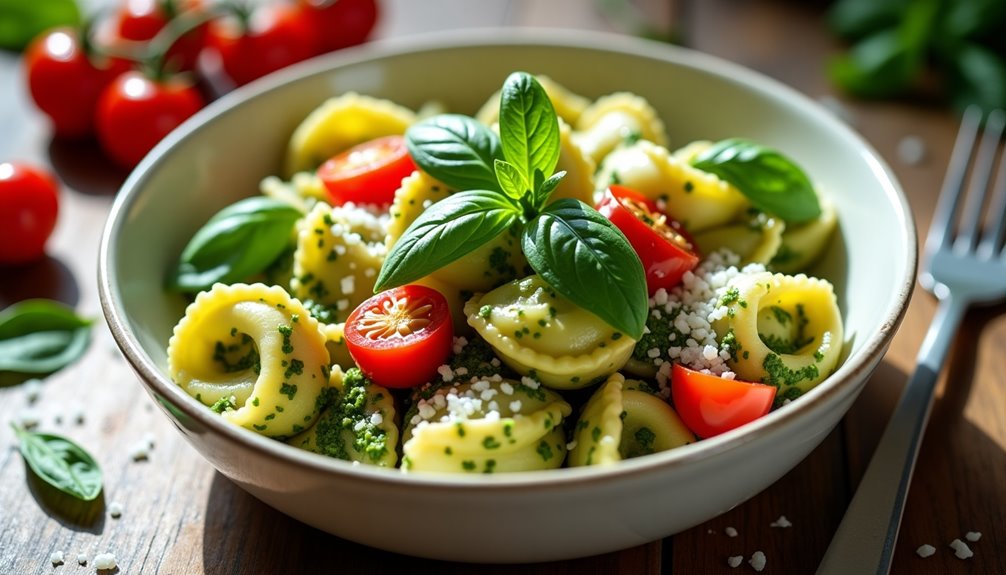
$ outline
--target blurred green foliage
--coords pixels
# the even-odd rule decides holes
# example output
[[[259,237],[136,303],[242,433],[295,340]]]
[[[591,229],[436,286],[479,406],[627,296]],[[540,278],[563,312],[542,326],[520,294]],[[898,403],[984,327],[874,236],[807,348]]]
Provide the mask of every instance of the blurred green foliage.
[[[837,34],[851,43],[849,50],[830,62],[829,73],[833,82],[853,95],[872,98],[891,98],[918,94],[926,88],[934,90],[959,109],[975,103],[987,109],[1006,108],[1006,0],[839,0],[829,9],[829,25]]]
[[[50,28],[62,25],[78,25],[81,21],[81,12],[75,0],[0,0],[0,49],[21,50],[26,47],[35,36]]]

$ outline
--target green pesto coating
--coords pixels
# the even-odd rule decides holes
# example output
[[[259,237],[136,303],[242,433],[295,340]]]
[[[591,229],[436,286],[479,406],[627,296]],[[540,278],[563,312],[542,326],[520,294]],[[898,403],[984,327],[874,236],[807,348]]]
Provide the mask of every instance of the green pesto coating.
[[[373,462],[377,462],[387,454],[389,447],[387,443],[387,433],[382,427],[371,422],[370,414],[367,410],[368,398],[368,390],[372,383],[358,368],[350,368],[343,377],[343,388],[341,393],[333,389],[331,404],[316,423],[317,441],[317,450],[326,455],[346,460],[354,460],[353,453]],[[353,438],[351,445],[346,445],[349,437]],[[364,422],[360,429],[355,429],[360,422]]]

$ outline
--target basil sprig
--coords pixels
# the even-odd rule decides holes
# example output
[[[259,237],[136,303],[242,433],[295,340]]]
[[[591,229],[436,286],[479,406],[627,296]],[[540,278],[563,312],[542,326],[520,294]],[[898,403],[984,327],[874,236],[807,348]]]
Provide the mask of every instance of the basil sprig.
[[[20,445],[20,452],[31,470],[38,478],[61,492],[83,501],[93,501],[101,492],[103,483],[101,470],[98,464],[87,451],[69,439],[58,435],[31,432],[12,424]]]
[[[406,131],[406,142],[414,161],[424,171],[460,191],[438,202],[420,214],[391,249],[375,282],[375,292],[417,280],[509,232],[520,237],[520,245],[531,267],[551,287],[578,306],[591,311],[618,330],[637,340],[643,333],[647,311],[647,291],[642,264],[622,233],[594,208],[569,198],[548,203],[565,172],[554,173],[560,151],[558,119],[546,92],[531,75],[518,71],[507,77],[500,96],[500,135],[467,116],[441,115],[417,123]]]
[[[191,239],[182,252],[175,268],[169,278],[168,285],[177,291],[194,293],[208,289],[216,282],[232,283],[244,280],[267,269],[270,264],[283,254],[289,243],[295,222],[303,215],[301,211],[286,202],[264,196],[245,198],[226,207],[212,217]]]
[[[0,372],[6,371],[24,374],[48,374],[59,370],[81,357],[88,347],[92,320],[81,318],[70,308],[56,301],[41,299],[33,299],[17,303],[0,312]]]
[[[817,196],[809,179],[800,167],[778,151],[743,139],[734,138],[717,142],[694,159],[691,163],[695,168],[712,173],[735,186],[758,209],[778,217],[789,223],[805,222],[820,217],[821,209]]]

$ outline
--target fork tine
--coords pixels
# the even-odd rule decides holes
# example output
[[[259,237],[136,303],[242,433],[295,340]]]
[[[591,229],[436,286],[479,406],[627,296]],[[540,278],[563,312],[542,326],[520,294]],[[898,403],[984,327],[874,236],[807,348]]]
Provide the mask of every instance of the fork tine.
[[[972,170],[964,211],[958,230],[958,235],[953,248],[960,253],[968,253],[975,245],[976,239],[981,229],[981,215],[986,193],[994,170],[996,152],[1006,123],[1006,117],[1001,109],[992,111],[986,119],[984,130]]]
[[[953,224],[959,204],[958,200],[963,190],[970,158],[982,116],[982,110],[976,106],[970,106],[965,110],[949,164],[947,172],[929,230],[926,243],[926,252],[930,254],[949,244],[953,229]]]
[[[993,258],[999,244],[1004,241],[1003,235],[1006,224],[1006,148],[1004,148],[1000,161],[1000,165],[989,205],[987,228],[981,239],[977,249],[978,256],[985,259]],[[1004,247],[1002,256],[1006,259],[1006,247]]]

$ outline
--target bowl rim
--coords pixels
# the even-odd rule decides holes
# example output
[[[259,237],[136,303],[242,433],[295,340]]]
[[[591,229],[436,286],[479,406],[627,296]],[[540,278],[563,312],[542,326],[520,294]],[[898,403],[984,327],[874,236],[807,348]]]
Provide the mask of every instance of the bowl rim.
[[[102,232],[98,262],[99,299],[104,318],[118,347],[146,387],[202,426],[232,442],[254,450],[258,455],[316,472],[390,485],[436,489],[494,490],[527,487],[564,489],[576,484],[593,483],[691,465],[740,448],[762,436],[771,435],[846,395],[859,393],[869,372],[879,363],[906,312],[915,281],[918,252],[915,223],[901,187],[892,170],[871,145],[838,118],[794,88],[734,62],[688,48],[606,32],[542,28],[474,28],[379,40],[315,58],[284,69],[220,97],[164,138],[129,175],[116,196]],[[126,319],[119,287],[111,280],[117,265],[114,243],[144,184],[163,157],[202,128],[246,102],[292,82],[327,73],[339,67],[413,53],[478,47],[535,47],[610,52],[665,62],[721,76],[761,92],[769,92],[826,125],[833,133],[855,144],[881,183],[886,199],[894,207],[903,241],[907,249],[905,267],[878,331],[868,334],[855,355],[850,355],[832,375],[792,403],[800,408],[783,407],[737,429],[672,450],[623,461],[616,465],[472,476],[467,474],[411,473],[348,462],[298,449],[226,422],[187,395],[164,374],[146,354]],[[844,384],[861,378],[860,385]]]

